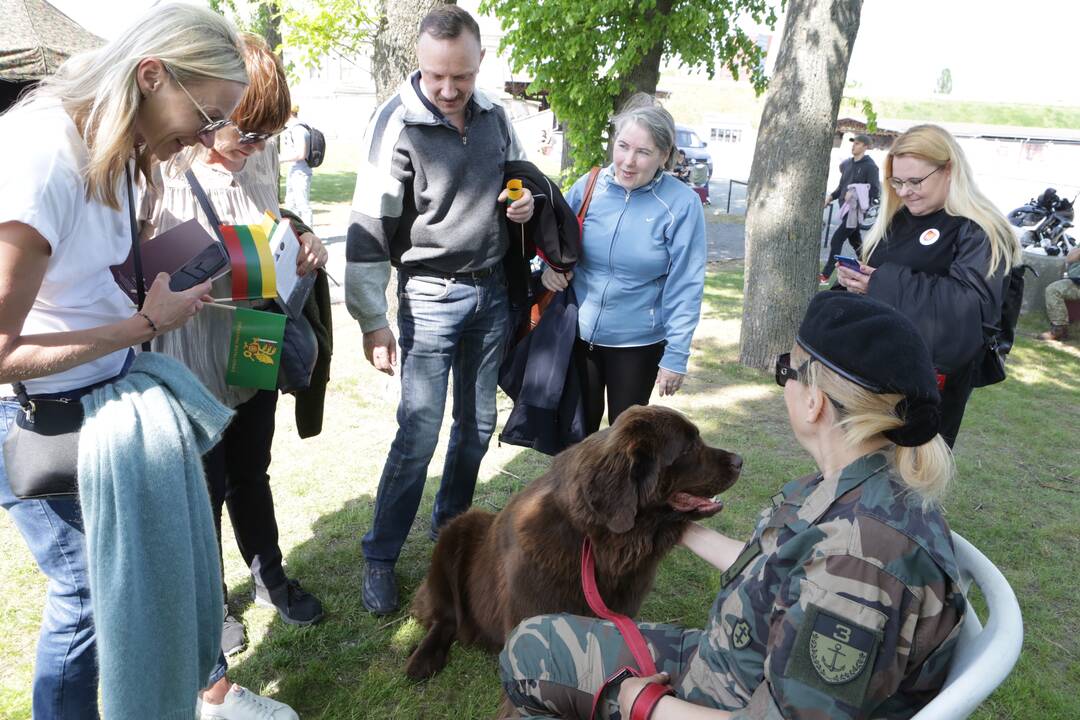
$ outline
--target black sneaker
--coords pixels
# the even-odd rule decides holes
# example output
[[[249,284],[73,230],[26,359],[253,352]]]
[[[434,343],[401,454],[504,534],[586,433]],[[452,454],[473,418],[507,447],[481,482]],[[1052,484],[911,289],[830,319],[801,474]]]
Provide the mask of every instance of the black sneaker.
[[[314,624],[320,621],[323,617],[323,608],[321,602],[312,594],[302,589],[299,582],[294,579],[289,579],[281,586],[271,589],[265,588],[254,582],[254,601],[256,605],[275,608],[283,621],[288,624],[303,626]]]
[[[231,656],[244,651],[247,646],[245,628],[241,621],[236,618],[231,613],[227,604],[224,607],[224,615],[223,628],[221,640],[221,650],[227,656]]]
[[[393,568],[378,567],[367,565],[364,571],[362,586],[362,603],[367,610],[376,615],[387,615],[396,611],[399,606],[398,590]]]

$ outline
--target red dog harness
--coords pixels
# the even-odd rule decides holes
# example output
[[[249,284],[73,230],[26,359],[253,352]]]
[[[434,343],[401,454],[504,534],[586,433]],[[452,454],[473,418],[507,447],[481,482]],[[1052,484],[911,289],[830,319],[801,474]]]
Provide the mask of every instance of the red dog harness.
[[[583,593],[590,608],[599,618],[613,622],[621,634],[638,666],[637,670],[628,666],[621,668],[605,680],[594,696],[590,719],[595,718],[602,694],[612,683],[623,680],[630,675],[637,677],[656,675],[657,669],[643,637],[637,625],[627,616],[613,612],[606,606],[599,592],[595,577],[595,565],[591,540],[587,536],[583,539],[581,572]],[[670,686],[654,682],[646,685],[634,700],[628,720],[648,720],[659,701],[666,696],[676,694]]]

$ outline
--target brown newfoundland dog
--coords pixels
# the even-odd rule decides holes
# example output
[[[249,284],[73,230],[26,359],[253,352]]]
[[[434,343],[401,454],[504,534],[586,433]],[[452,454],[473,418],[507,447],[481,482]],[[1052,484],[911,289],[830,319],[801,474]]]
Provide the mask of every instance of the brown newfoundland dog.
[[[427,627],[427,634],[409,658],[405,673],[414,680],[430,677],[445,667],[453,640],[498,651],[513,628],[526,617],[561,611],[592,616],[582,591],[580,565],[583,536],[588,535],[593,541],[598,588],[607,605],[614,611],[635,617],[652,584],[659,561],[678,541],[689,521],[718,513],[723,504],[710,497],[729,488],[738,477],[742,462],[740,456],[705,445],[696,426],[677,411],[661,407],[633,407],[622,414],[612,427],[591,436],[556,456],[549,471],[513,496],[498,515],[474,509],[454,519],[441,530],[426,579],[417,592],[410,611]]]

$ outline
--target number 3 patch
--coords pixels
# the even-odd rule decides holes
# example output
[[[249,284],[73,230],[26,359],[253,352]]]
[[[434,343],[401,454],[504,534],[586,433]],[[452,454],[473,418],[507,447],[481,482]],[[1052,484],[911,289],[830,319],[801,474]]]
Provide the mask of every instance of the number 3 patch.
[[[882,634],[835,615],[811,603],[807,608],[806,616],[797,634],[786,672],[788,676],[857,707],[861,705],[867,689]]]

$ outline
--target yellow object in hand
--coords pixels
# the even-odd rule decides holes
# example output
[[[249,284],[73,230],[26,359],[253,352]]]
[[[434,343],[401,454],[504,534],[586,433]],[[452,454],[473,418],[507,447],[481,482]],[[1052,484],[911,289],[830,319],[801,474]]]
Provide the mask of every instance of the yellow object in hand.
[[[521,179],[511,179],[507,181],[506,187],[509,201],[513,202],[519,199],[523,196],[523,185]]]

